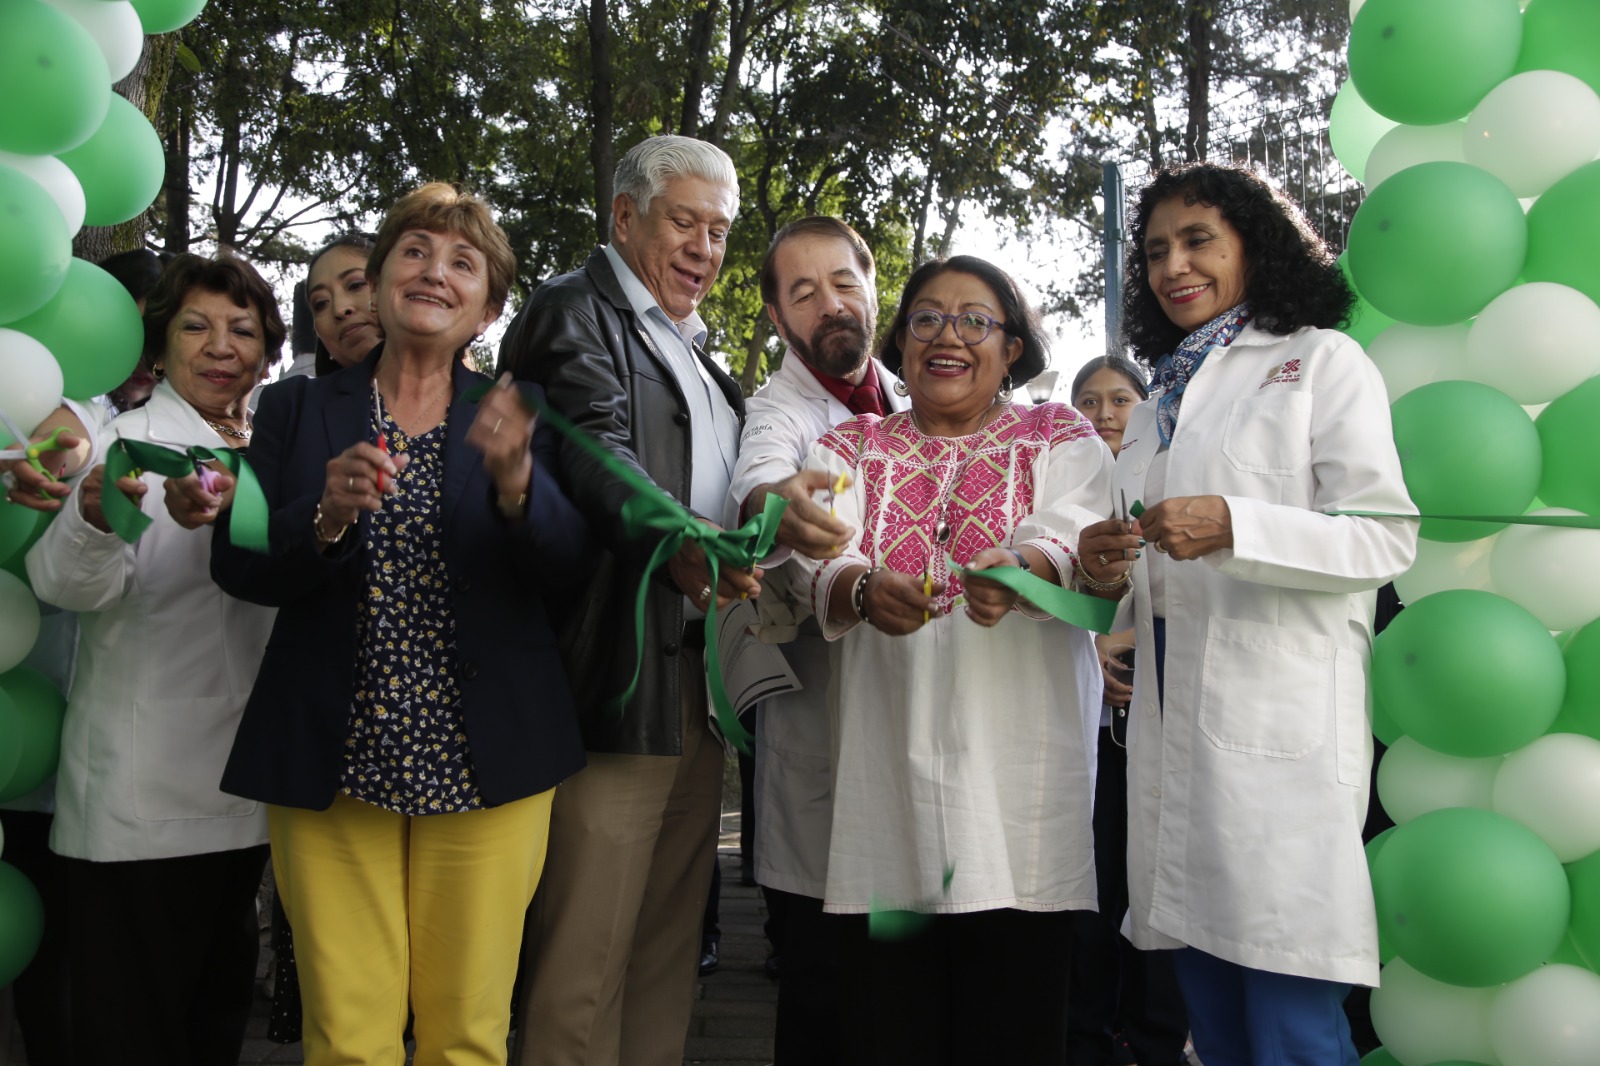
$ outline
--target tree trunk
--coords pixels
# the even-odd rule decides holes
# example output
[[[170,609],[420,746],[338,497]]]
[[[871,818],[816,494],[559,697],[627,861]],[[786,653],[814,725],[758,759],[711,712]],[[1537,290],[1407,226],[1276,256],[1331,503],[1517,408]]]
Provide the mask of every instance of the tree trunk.
[[[678,133],[692,138],[699,134],[700,112],[706,77],[710,68],[711,46],[720,0],[708,0],[692,18],[686,48],[690,66],[689,79],[685,86]]]
[[[733,108],[741,76],[742,65],[750,40],[755,0],[741,0],[736,8],[730,7],[728,35],[729,49],[727,63],[718,93],[713,120],[705,138],[708,142],[721,146]]]
[[[192,129],[191,101],[186,94],[179,94],[170,127],[166,133],[165,226],[165,245],[167,251],[176,254],[188,252],[190,247],[192,193],[189,176]]]
[[[916,226],[912,251],[911,264],[913,269],[926,261],[925,246],[926,242],[927,216],[932,203],[936,177],[930,161],[929,168],[915,212]]]
[[[1187,45],[1185,58],[1187,121],[1183,148],[1186,161],[1202,161],[1207,158],[1210,123],[1209,91],[1212,77],[1211,0],[1187,0],[1186,20],[1187,30]]]
[[[961,214],[965,199],[964,195],[958,195],[945,212],[945,228],[938,242],[935,255],[939,257],[947,257],[950,253],[950,248],[956,231],[959,225]]]
[[[613,198],[614,156],[614,106],[611,43],[606,0],[590,0],[587,19],[591,56],[591,80],[590,103],[592,135],[590,156],[594,180],[597,236],[600,243],[609,242],[611,203]]]
[[[757,315],[751,335],[747,343],[745,361],[739,379],[742,394],[747,397],[753,394],[764,376],[761,372],[762,357],[767,341],[773,332],[771,321],[763,310]]]
[[[113,90],[126,98],[144,113],[159,132],[162,124],[158,121],[177,50],[178,38],[173,33],[146,37],[139,62],[126,77],[113,86]],[[92,262],[99,262],[113,254],[143,247],[151,224],[148,210],[131,220],[111,227],[83,227],[73,239],[74,256]]]

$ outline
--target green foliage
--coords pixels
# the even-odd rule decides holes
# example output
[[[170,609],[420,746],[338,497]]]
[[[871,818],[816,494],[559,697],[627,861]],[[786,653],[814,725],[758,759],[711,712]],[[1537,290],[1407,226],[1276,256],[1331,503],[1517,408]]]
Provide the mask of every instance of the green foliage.
[[[170,156],[192,181],[170,181],[164,206],[169,246],[184,244],[195,230],[258,259],[297,262],[328,225],[368,225],[403,192],[429,178],[463,182],[488,197],[519,255],[519,290],[579,264],[605,229],[613,153],[652,133],[685,133],[721,143],[740,168],[742,203],[720,282],[703,308],[717,347],[752,388],[781,348],[766,323],[754,280],[772,232],[806,212],[838,213],[863,233],[877,254],[885,315],[915,263],[950,251],[959,226],[984,221],[1023,236],[1089,240],[1097,230],[1100,160],[1128,158],[1129,130],[1161,131],[1149,121],[1156,95],[1170,85],[1165,61],[1183,48],[1184,6],[1168,0],[875,0],[832,5],[801,0],[664,0],[650,4],[512,0],[317,3],[216,0],[185,30],[161,124]],[[1075,278],[1032,278],[1053,309],[1076,311]],[[188,187],[214,187],[206,218],[189,203]]]

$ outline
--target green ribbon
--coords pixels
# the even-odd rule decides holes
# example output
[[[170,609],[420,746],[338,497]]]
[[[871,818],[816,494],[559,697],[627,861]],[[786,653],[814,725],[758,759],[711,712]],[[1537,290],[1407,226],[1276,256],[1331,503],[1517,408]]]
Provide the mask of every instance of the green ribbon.
[[[763,511],[736,529],[720,530],[706,524],[648,479],[618,459],[590,435],[543,402],[532,402],[536,413],[571,442],[588,453],[607,471],[635,493],[623,506],[621,514],[626,535],[641,538],[654,532],[662,535],[650,557],[635,596],[635,666],[627,688],[616,698],[617,709],[624,707],[636,691],[643,658],[646,608],[652,575],[688,540],[697,544],[706,555],[712,590],[717,587],[721,565],[750,569],[771,551],[787,501],[769,493]],[[718,636],[716,595],[708,602],[705,623],[706,647],[706,676],[713,710],[724,738],[745,754],[751,753],[751,736],[738,720],[723,683]],[[491,385],[484,383],[463,392],[462,400],[475,403],[485,395]]]
[[[1015,592],[1041,610],[1060,620],[1089,631],[1104,634],[1110,634],[1116,611],[1116,601],[1091,596],[1058,586],[1016,566],[999,566],[973,572],[973,576],[999,584]],[[946,562],[951,573],[966,578],[967,570],[947,556]]]
[[[135,544],[153,521],[137,504],[115,488],[115,482],[148,471],[167,477],[185,477],[193,474],[198,463],[217,461],[226,467],[236,479],[230,526],[230,540],[235,546],[265,554],[268,550],[268,506],[256,477],[241,454],[230,449],[213,450],[199,445],[180,451],[148,442],[118,438],[111,445],[106,458],[101,507],[108,526],[126,543]]]
[[[1466,515],[1444,514],[1409,514],[1352,510],[1325,512],[1330,515],[1375,518],[1394,518],[1439,520],[1588,529],[1600,529],[1600,516],[1583,515]]]

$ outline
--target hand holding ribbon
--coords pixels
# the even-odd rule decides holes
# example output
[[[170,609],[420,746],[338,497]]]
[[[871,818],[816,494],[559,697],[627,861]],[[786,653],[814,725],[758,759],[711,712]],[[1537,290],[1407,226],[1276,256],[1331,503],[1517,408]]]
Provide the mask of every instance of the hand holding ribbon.
[[[258,481],[241,454],[230,449],[211,449],[195,445],[182,452],[149,442],[117,438],[108,449],[105,465],[105,478],[114,483],[128,477],[138,478],[146,470],[174,480],[193,477],[199,464],[217,462],[229,471],[235,482],[231,504],[230,539],[236,546],[262,553],[268,552],[268,507]],[[107,527],[127,543],[135,543],[152,522],[123,492],[113,491],[101,495],[101,507]]]
[[[1036,607],[1057,619],[1096,633],[1110,633],[1117,606],[1114,601],[1093,597],[1055,585],[1016,566],[996,566],[973,572],[973,576],[1005,586]],[[966,579],[967,570],[948,556],[947,565],[951,573]]]
[[[716,590],[722,566],[752,571],[757,561],[771,552],[787,502],[776,494],[767,496],[762,512],[734,530],[724,530],[700,519],[657,486],[615,457],[611,452],[548,405],[536,402],[533,409],[551,426],[589,454],[611,475],[635,492],[622,509],[624,532],[633,537],[661,534],[648,560],[635,597],[634,635],[636,654],[634,671],[625,690],[617,697],[616,706],[622,709],[636,692],[644,644],[645,615],[651,577],[686,544],[696,545],[704,552],[712,593],[706,605],[706,675],[713,710],[725,739],[748,754],[751,737],[738,720],[724,686],[718,647]],[[477,403],[491,387],[485,383],[463,393],[463,399]]]

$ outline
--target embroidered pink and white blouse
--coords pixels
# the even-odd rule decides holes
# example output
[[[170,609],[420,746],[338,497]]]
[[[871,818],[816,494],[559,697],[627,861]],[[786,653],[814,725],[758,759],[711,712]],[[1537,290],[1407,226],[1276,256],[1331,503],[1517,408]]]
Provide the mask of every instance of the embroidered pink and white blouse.
[[[844,554],[815,568],[810,583],[811,608],[819,618],[826,618],[825,605],[834,576],[853,565],[883,566],[906,574],[922,574],[926,565],[934,580],[946,583],[938,608],[945,615],[964,602],[963,584],[949,573],[946,555],[964,565],[988,547],[1030,544],[1044,552],[1062,576],[1068,574],[1079,528],[1102,517],[1091,499],[1064,500],[1065,484],[1046,485],[1043,475],[1049,453],[1065,445],[1083,457],[1072,480],[1086,484],[1102,471],[1101,444],[1090,423],[1065,404],[1047,404],[1029,408],[1009,406],[979,433],[955,438],[925,436],[907,411],[885,417],[862,415],[838,426],[817,442],[810,465],[851,471],[852,486],[840,500],[842,517],[860,531]],[[936,532],[942,522],[949,526],[949,541],[939,545]],[[1063,504],[1072,513],[1056,513]],[[1109,496],[1102,507],[1109,514]]]

